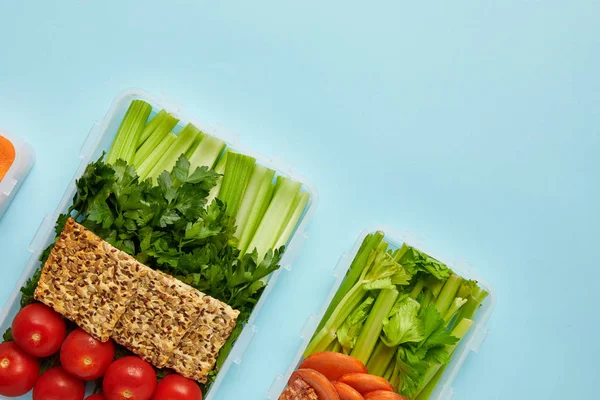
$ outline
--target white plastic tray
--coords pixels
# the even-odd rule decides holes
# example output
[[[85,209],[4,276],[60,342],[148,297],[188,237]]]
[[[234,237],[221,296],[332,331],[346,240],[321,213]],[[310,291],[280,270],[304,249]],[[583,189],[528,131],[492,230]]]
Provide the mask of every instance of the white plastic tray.
[[[420,239],[408,232],[397,234],[386,227],[378,227],[362,233],[349,253],[343,253],[336,266],[333,273],[334,283],[328,296],[319,313],[309,317],[300,334],[300,346],[290,365],[289,369],[276,377],[266,396],[270,400],[276,400],[284,390],[290,376],[297,368],[302,359],[303,354],[309,343],[318,325],[344,278],[365,237],[370,233],[381,231],[385,233],[384,240],[388,242],[391,249],[395,249],[406,243],[420,250],[444,263],[457,274],[465,278],[476,280],[480,287],[490,293],[475,316],[473,325],[466,337],[461,341],[435,390],[429,400],[452,400],[455,391],[452,384],[468,356],[472,352],[478,352],[488,332],[486,324],[495,307],[496,295],[491,285],[477,276],[472,266],[463,261],[451,262],[424,247]]]
[[[268,158],[254,152],[241,144],[238,136],[219,128],[210,127],[195,119],[184,115],[182,107],[166,96],[156,97],[138,89],[130,89],[120,94],[112,103],[103,121],[94,123],[80,151],[81,162],[58,207],[53,215],[44,218],[29,247],[32,256],[9,298],[7,303],[0,313],[0,329],[2,333],[9,327],[20,308],[20,289],[40,265],[38,260],[42,251],[53,242],[55,222],[60,214],[67,211],[76,192],[75,179],[80,177],[89,163],[99,158],[103,151],[108,151],[120,124],[132,100],[141,99],[152,105],[154,113],[163,108],[180,119],[179,128],[190,122],[206,133],[225,141],[230,148],[256,158],[257,162],[275,170],[277,174],[287,176],[302,183],[302,190],[310,193],[310,199],[294,233],[289,242],[281,262],[282,268],[289,269],[308,238],[305,228],[318,203],[318,194],[312,185],[301,176],[294,172],[290,164],[278,157]],[[240,364],[245,353],[258,329],[254,322],[277,280],[280,271],[276,271],[269,279],[267,286],[251,315],[247,324],[235,344],[204,400],[212,400],[232,364]],[[26,394],[23,399],[30,399],[32,394]]]
[[[6,174],[0,182],[0,220],[4,213],[15,196],[19,188],[33,166],[35,159],[34,153],[30,145],[22,141],[6,132],[0,130],[0,135],[11,141],[15,148],[15,159]]]

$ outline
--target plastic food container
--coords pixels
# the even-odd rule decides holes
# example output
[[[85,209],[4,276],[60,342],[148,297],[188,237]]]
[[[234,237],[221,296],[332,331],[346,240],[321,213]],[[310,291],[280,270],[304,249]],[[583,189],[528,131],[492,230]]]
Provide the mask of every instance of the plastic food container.
[[[154,115],[159,109],[164,109],[180,119],[178,127],[184,127],[189,121],[203,131],[226,142],[229,147],[241,153],[253,156],[258,163],[275,170],[277,175],[287,176],[303,184],[301,190],[310,192],[310,199],[294,233],[288,244],[281,263],[282,268],[289,269],[308,237],[305,227],[318,202],[318,194],[309,182],[293,171],[290,164],[278,157],[269,158],[256,153],[242,145],[238,137],[222,129],[213,128],[195,119],[184,115],[182,106],[165,97],[155,97],[141,90],[131,89],[120,94],[112,103],[103,121],[94,123],[79,153],[81,162],[58,207],[53,215],[44,218],[29,247],[32,255],[6,305],[0,313],[0,329],[2,333],[10,326],[16,314],[20,309],[20,289],[40,265],[38,260],[42,251],[51,244],[54,238],[54,225],[59,215],[67,211],[76,192],[75,179],[80,177],[89,163],[99,158],[103,152],[107,152],[131,101],[141,99],[152,105]],[[220,385],[232,364],[240,364],[245,352],[258,329],[254,322],[277,280],[280,270],[270,276],[267,286],[251,315],[249,320],[219,372],[205,399],[210,400],[214,398]],[[23,397],[30,398],[30,393]]]
[[[494,309],[496,301],[496,295],[491,285],[478,277],[472,266],[463,261],[452,262],[436,254],[423,246],[420,239],[409,233],[395,234],[389,228],[378,227],[362,233],[349,253],[343,253],[338,262],[333,274],[334,282],[326,301],[317,315],[311,315],[306,322],[300,334],[300,345],[298,351],[290,362],[290,368],[276,377],[266,396],[267,399],[276,400],[286,387],[288,379],[297,368],[302,359],[303,354],[313,336],[318,325],[326,311],[329,304],[342,283],[348,270],[362,243],[367,235],[379,230],[385,233],[384,240],[389,243],[389,249],[395,249],[400,248],[404,242],[418,249],[444,263],[457,274],[465,278],[478,281],[479,286],[489,293],[475,316],[473,326],[457,348],[453,356],[435,390],[429,400],[449,400],[453,398],[455,391],[452,385],[470,352],[478,352],[488,332],[486,324]]]
[[[0,219],[15,196],[20,186],[32,167],[35,159],[32,148],[26,143],[7,133],[0,130]]]

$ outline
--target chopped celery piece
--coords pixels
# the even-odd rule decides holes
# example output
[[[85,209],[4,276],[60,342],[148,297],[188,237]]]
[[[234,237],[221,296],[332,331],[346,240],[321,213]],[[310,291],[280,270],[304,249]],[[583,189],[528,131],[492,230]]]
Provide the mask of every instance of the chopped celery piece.
[[[443,317],[450,307],[460,287],[463,282],[462,278],[455,274],[452,274],[447,280],[444,285],[435,303],[436,309]]]
[[[133,165],[138,169],[142,164],[164,140],[170,133],[179,121],[178,119],[165,112],[161,118],[160,122],[150,134],[148,138],[144,142],[137,150],[133,159]],[[159,117],[160,113],[151,122],[148,126]],[[167,150],[164,148],[163,152]]]
[[[366,365],[376,345],[378,339],[383,329],[383,321],[386,319],[395,303],[399,294],[398,289],[382,289],[380,292],[360,334],[353,350],[351,356],[361,361]]]
[[[176,135],[172,133],[168,133],[159,144],[152,152],[136,169],[140,180],[145,180],[150,172],[157,163],[168,150],[171,146],[177,139]]]
[[[211,189],[207,198],[207,205],[210,205],[217,196],[221,187],[223,179],[223,176],[219,177],[215,186]],[[224,174],[227,162],[227,157],[230,151],[226,150],[223,155],[219,160],[216,165],[214,169],[218,174],[222,175]]]
[[[260,258],[264,257],[268,250],[273,248],[284,229],[287,224],[286,218],[294,204],[294,201],[300,190],[301,184],[289,178],[281,178],[279,187],[276,186],[274,195],[260,223],[256,232],[249,245],[247,250],[251,252],[256,249]]]
[[[278,248],[281,246],[286,245],[307,205],[309,200],[310,196],[308,192],[301,192],[296,196],[293,207],[290,210],[290,212],[286,218],[287,219],[287,223],[273,248]]]
[[[366,236],[361,245],[346,274],[345,278],[328,307],[320,323],[315,332],[315,334],[321,330],[331,315],[342,299],[358,281],[363,271],[367,265],[368,260],[371,254],[380,244],[384,237],[384,233],[380,231],[374,233]]]
[[[428,399],[437,384],[446,365],[438,364],[432,364],[427,370],[424,375],[421,389],[416,393],[414,397],[420,400],[424,400]],[[446,349],[451,356],[462,339],[466,336],[473,324],[473,321],[469,319],[462,319],[452,331],[451,335],[459,339],[459,341],[453,345],[447,345]]]
[[[238,239],[238,246],[241,255],[245,254],[245,247],[254,232],[256,228],[258,214],[263,207],[263,202],[268,202],[271,200],[266,196],[272,183],[275,171],[260,165],[255,165],[254,170],[251,176],[245,193],[239,208],[236,219],[237,229],[235,235]]]
[[[384,377],[392,360],[393,360],[396,352],[397,346],[390,347],[383,343],[383,341],[379,340],[366,366],[370,374]]]
[[[241,251],[241,255],[247,252],[250,242],[255,235],[259,225],[263,218],[272,200],[275,189],[275,184],[272,183],[272,174],[271,176],[271,182],[263,187],[263,191],[257,196],[257,204],[260,204],[260,207],[253,207],[245,227],[239,239],[238,247]],[[265,178],[266,181],[269,178]]]
[[[122,159],[129,164],[132,162],[137,146],[139,138],[145,126],[147,120],[152,108],[149,104],[141,100],[133,100],[129,107],[123,120],[116,134],[115,138],[107,156],[106,162],[113,165],[118,159]]]
[[[196,138],[192,144],[185,153],[185,157],[189,160],[198,147],[200,143],[200,142],[204,140],[204,134],[201,130],[200,133]],[[192,168],[194,169],[189,170],[193,171],[197,168]]]
[[[150,136],[162,122],[168,114],[165,110],[161,110],[159,113],[146,124],[138,140],[137,147],[138,149]]]
[[[152,179],[153,181],[164,171],[170,171],[175,165],[179,157],[186,152],[200,133],[199,129],[189,123],[177,136],[177,138],[152,169],[147,177]]]
[[[255,159],[252,157],[233,152],[229,152],[222,184],[219,193],[218,198],[227,204],[227,210],[229,215],[235,217],[241,203],[249,181],[255,166]]]
[[[206,166],[212,169],[216,161],[225,148],[225,142],[212,136],[205,134],[197,146],[193,151],[188,158],[190,163],[190,171],[194,171],[198,167]]]

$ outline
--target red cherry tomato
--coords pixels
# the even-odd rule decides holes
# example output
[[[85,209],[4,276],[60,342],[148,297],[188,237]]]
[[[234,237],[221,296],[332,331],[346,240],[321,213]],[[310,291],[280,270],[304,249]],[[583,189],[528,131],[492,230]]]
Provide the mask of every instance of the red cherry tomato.
[[[11,397],[15,397],[20,396],[30,391],[33,387],[39,375],[39,365],[37,360],[24,352],[13,342],[0,343],[0,395]]]
[[[111,339],[107,342],[103,343],[93,337],[81,329],[77,329],[69,334],[62,345],[60,353],[60,362],[64,369],[72,375],[80,379],[87,380],[94,380],[102,377],[114,359],[115,349],[114,344]]]
[[[33,390],[33,400],[83,400],[85,393],[85,386],[84,382],[70,375],[61,367],[54,367],[42,374],[37,381]]]
[[[94,394],[85,398],[85,400],[106,400],[106,398],[101,394]]]
[[[152,400],[202,400],[202,393],[200,387],[193,380],[187,379],[180,375],[176,374],[165,376],[158,384]]]
[[[103,383],[103,392],[107,400],[150,400],[156,388],[157,382],[156,374],[153,368],[150,364],[138,357],[134,356],[127,356],[113,362],[109,367],[104,376]]]
[[[12,334],[15,341],[26,353],[36,357],[46,357],[56,353],[59,349],[66,335],[66,325],[62,316],[54,311],[50,308],[40,303],[34,303],[23,308],[16,316],[12,324]]]

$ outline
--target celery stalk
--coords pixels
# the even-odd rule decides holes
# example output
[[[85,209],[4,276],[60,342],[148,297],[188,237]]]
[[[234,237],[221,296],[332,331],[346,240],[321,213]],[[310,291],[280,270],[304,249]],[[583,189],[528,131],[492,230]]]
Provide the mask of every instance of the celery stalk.
[[[418,296],[419,296],[424,286],[424,281],[423,279],[419,279],[413,288],[413,289],[411,292],[409,297],[416,300]]]
[[[435,303],[435,306],[440,315],[444,316],[448,309],[449,309],[454,298],[464,279],[453,273],[447,280],[444,285]]]
[[[320,323],[317,328],[316,332],[320,331],[340,302],[344,297],[357,282],[366,266],[371,252],[377,248],[384,238],[384,233],[380,231],[366,236],[348,270],[345,278],[329,305]]]
[[[484,300],[489,295],[486,291],[477,286],[474,289],[472,294],[467,298],[467,302],[461,309],[455,324],[458,324],[464,318],[468,319],[472,319]]]
[[[225,142],[212,136],[205,134],[201,141],[188,158],[190,163],[190,171],[194,171],[198,167],[206,166],[212,169],[216,161],[225,148]]]
[[[380,292],[359,336],[356,344],[351,354],[352,357],[356,358],[366,364],[368,361],[375,347],[383,328],[383,322],[388,316],[399,294],[398,289],[383,289]]]
[[[429,398],[441,376],[437,375],[440,370],[443,372],[445,365],[439,364],[434,364],[429,367],[424,376],[423,383],[419,391],[415,394],[415,398],[419,400],[425,400]],[[452,345],[447,345],[446,348],[451,357],[462,339],[464,338],[472,326],[473,325],[473,321],[469,319],[462,319],[455,327],[450,334],[460,340]],[[437,380],[433,378],[437,376]],[[432,383],[433,381],[433,385],[429,385]]]
[[[251,206],[245,223],[238,237],[239,241],[238,247],[241,251],[241,255],[245,254],[250,243],[255,234],[258,227],[272,199],[275,186],[272,182],[275,173],[272,169],[267,169],[261,179],[259,190],[258,190],[254,199],[254,202]],[[264,168],[257,165],[257,168]],[[239,216],[241,212],[237,214]]]
[[[336,340],[331,347],[331,349],[330,351],[339,353],[340,351],[341,353],[342,348],[341,344]]]
[[[132,162],[137,146],[140,135],[141,135],[152,108],[149,104],[141,100],[133,100],[129,107],[123,120],[116,134],[115,138],[107,156],[106,162],[113,165],[118,159],[122,159],[128,163]]]
[[[232,152],[229,153],[221,188],[219,191],[218,198],[227,204],[227,210],[228,214],[234,217],[236,216],[241,203],[249,181],[255,166],[255,160],[253,157]]]
[[[459,298],[461,297],[456,297],[451,304],[451,305],[447,311],[443,318],[447,325],[448,324],[451,323],[450,322],[458,312],[465,303],[467,303],[467,299]]]
[[[369,373],[373,375],[381,376],[383,377],[387,371],[388,367],[390,363],[394,358],[397,348],[397,346],[390,347],[384,344],[383,341],[379,340],[366,366]]]
[[[235,236],[239,241],[238,246],[241,255],[245,254],[245,247],[251,236],[251,231],[255,231],[257,222],[256,219],[258,213],[263,206],[263,202],[271,200],[266,198],[274,176],[275,171],[257,164],[254,169],[238,211],[236,219],[237,228]],[[250,228],[248,224],[254,224]]]
[[[257,230],[248,247],[248,251],[252,251],[256,249],[261,259],[269,249],[272,249],[288,222],[286,219],[293,205],[294,201],[300,190],[301,184],[289,178],[281,178],[279,187],[276,186],[274,195]]]
[[[177,140],[177,136],[173,133],[169,132],[149,155],[140,164],[136,169],[140,180],[145,180],[150,172],[153,168],[176,140]]]
[[[171,131],[175,127],[179,121],[178,119],[165,112],[161,118],[160,122],[150,134],[140,147],[137,150],[133,159],[133,165],[138,169],[142,164],[161,143],[164,139]],[[159,113],[150,123],[154,122],[161,114]]]
[[[163,171],[171,171],[180,156],[186,152],[196,139],[200,133],[199,129],[189,123],[177,136],[177,138],[152,169],[147,177],[155,181]]]
[[[339,303],[339,305],[332,313],[324,325],[316,334],[312,339],[304,353],[304,358],[314,353],[325,351],[331,343],[336,337],[336,332],[342,325],[355,308],[361,304],[366,292],[363,284],[357,284],[349,291]]]
[[[395,359],[393,357],[386,369],[385,373],[383,377],[389,382],[390,382],[392,375],[396,365]]]
[[[204,139],[205,135],[201,130],[200,133],[196,138],[192,144],[185,153],[185,157],[189,160],[200,144]],[[190,171],[194,171],[196,168],[191,169],[193,168],[190,167]]]
[[[162,122],[168,114],[165,110],[161,110],[158,114],[147,123],[139,138],[137,146],[138,149],[150,136]]]
[[[222,174],[224,174],[227,162],[227,157],[229,153],[229,150],[226,150],[215,166],[214,171],[221,175],[218,179],[216,185],[211,189],[207,198],[207,205],[210,205],[217,196],[220,190],[222,184],[223,178]]]
[[[290,210],[290,214],[286,217],[287,221],[286,225],[273,248],[275,249],[287,244],[288,241],[296,227],[299,220],[304,211],[309,200],[310,196],[308,192],[300,192],[296,197],[293,207]]]

